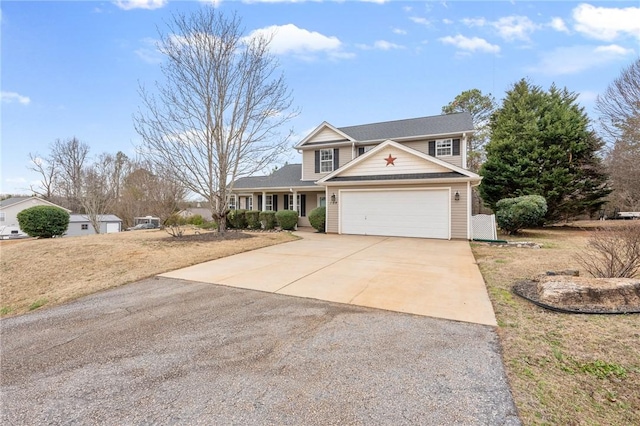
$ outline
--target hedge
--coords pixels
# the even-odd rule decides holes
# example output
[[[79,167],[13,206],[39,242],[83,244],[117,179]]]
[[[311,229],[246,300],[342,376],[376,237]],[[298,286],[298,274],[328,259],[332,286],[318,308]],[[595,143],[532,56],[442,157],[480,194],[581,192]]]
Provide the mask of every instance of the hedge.
[[[276,222],[276,212],[272,211],[261,211],[259,215],[259,218],[262,225],[262,228],[266,230],[271,230],[275,228]]]
[[[67,231],[70,219],[69,214],[64,210],[60,208],[52,206],[35,206],[21,211],[17,215],[19,226],[21,230],[31,237],[50,238],[63,235]]]
[[[524,228],[536,227],[542,224],[547,210],[547,203],[543,196],[535,195],[528,195],[512,198],[507,198],[499,200],[496,204],[496,219],[500,228],[508,234],[514,234]]]
[[[317,207],[310,212],[308,216],[311,226],[315,228],[319,232],[325,232],[326,212],[326,207]]]
[[[292,230],[296,227],[298,219],[298,212],[293,210],[280,210],[275,214],[278,225],[284,230]]]
[[[249,229],[261,229],[261,224],[259,214],[260,216],[260,211],[254,210],[247,210],[245,213],[246,222]]]
[[[227,227],[232,228],[239,229],[243,229],[247,228],[247,220],[245,214],[246,210],[239,209],[237,210],[232,210],[228,213],[227,218]]]

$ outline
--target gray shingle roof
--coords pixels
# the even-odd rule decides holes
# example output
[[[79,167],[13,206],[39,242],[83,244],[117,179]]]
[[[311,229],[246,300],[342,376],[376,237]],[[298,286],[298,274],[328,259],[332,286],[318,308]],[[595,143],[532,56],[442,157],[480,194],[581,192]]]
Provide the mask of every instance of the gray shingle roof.
[[[33,198],[33,197],[28,196],[30,197],[11,197],[4,200],[0,201],[0,207],[7,207],[14,204]]]
[[[240,189],[267,188],[298,187],[302,186],[317,187],[313,181],[301,181],[302,171],[302,164],[288,164],[275,171],[270,176],[262,176],[246,177],[238,179],[234,185],[234,190]]]
[[[461,113],[449,114],[376,123],[338,128],[343,132],[358,141],[379,140],[418,136],[444,134],[471,131],[474,129],[471,115],[466,112]]]
[[[116,216],[111,214],[105,215],[98,215],[98,222],[122,222],[122,220]],[[70,223],[88,222],[89,218],[85,215],[79,214],[70,214]]]

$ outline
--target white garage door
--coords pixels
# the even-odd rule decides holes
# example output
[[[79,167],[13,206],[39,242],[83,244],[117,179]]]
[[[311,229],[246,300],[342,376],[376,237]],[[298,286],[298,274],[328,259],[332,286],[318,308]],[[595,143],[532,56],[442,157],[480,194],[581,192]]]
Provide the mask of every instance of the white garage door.
[[[107,223],[106,230],[107,233],[112,233],[119,232],[120,228],[120,227],[119,223]]]
[[[340,191],[340,215],[341,225],[340,232],[344,234],[373,235],[450,239],[449,189],[439,190],[382,190],[360,191]]]

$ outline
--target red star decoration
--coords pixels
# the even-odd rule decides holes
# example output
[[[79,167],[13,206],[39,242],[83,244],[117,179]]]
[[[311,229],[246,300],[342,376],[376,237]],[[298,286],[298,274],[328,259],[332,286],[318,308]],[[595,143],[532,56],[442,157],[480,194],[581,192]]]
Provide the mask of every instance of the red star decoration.
[[[385,157],[386,165],[386,166],[390,165],[394,166],[395,165],[394,162],[397,158],[392,156],[390,153],[389,155],[386,159]]]

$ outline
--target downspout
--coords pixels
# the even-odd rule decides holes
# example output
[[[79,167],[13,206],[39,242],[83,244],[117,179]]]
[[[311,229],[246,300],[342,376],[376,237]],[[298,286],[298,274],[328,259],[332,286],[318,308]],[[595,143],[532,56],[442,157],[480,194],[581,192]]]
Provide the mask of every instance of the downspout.
[[[356,142],[352,141],[352,160],[356,158],[355,151],[355,143]]]

